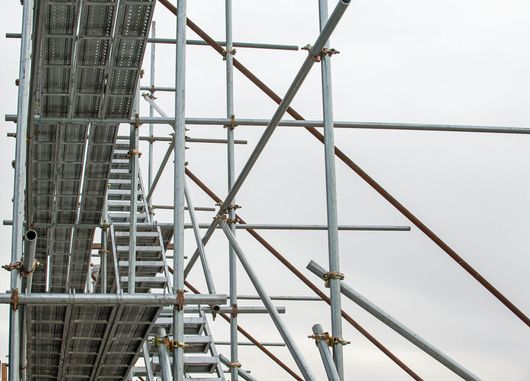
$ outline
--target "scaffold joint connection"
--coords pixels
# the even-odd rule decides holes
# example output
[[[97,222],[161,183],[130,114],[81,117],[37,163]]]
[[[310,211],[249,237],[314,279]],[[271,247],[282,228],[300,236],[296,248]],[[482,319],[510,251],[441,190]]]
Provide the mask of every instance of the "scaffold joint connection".
[[[327,332],[325,332],[321,334],[316,334],[308,336],[308,338],[314,339],[316,344],[320,343],[322,341],[326,342],[326,343],[329,347],[333,347],[338,344],[342,345],[346,345],[350,344],[350,342],[345,340],[342,338],[334,336],[332,336]]]
[[[323,274],[323,278],[325,281],[325,287],[327,287],[328,289],[331,280],[344,280],[345,278],[344,274],[340,272],[327,272]]]

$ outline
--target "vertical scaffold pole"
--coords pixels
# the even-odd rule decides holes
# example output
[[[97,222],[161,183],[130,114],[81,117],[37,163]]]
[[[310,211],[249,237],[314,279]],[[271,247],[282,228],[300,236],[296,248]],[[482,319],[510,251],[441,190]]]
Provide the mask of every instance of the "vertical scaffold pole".
[[[340,284],[340,268],[336,190],[335,162],[334,149],[334,127],[332,99],[331,69],[330,64],[330,56],[324,51],[321,58],[322,101],[323,106],[325,161],[326,195],[328,231],[329,274],[329,280],[331,307],[331,317],[332,335],[337,338],[342,339],[341,301]],[[344,381],[343,360],[343,345],[339,339],[333,347],[333,356],[336,368],[339,374],[340,379]],[[319,14],[320,30],[322,31],[328,20],[328,9],[327,0],[319,0]],[[328,39],[324,49],[329,49],[329,41]]]
[[[24,216],[24,208],[26,181],[27,141],[30,107],[29,100],[30,94],[32,34],[33,26],[33,14],[34,0],[25,0],[23,4],[21,49],[20,54],[18,101],[17,110],[17,119],[14,184],[12,241],[11,262],[14,263],[22,260],[23,246]],[[20,354],[21,334],[20,309],[10,309],[9,355],[9,381],[16,381],[20,380]],[[10,275],[10,283],[12,290],[20,290],[21,286],[20,274],[16,271],[12,271]]]
[[[152,122],[149,126],[149,137],[148,164],[148,193],[151,189],[152,184],[153,164],[153,141],[150,139],[153,139],[153,126]],[[152,43],[150,47],[150,78],[149,76],[151,90],[153,89],[155,84],[155,64],[156,44]],[[152,38],[156,38],[156,22],[152,20],[151,33]],[[154,116],[154,108],[152,104],[150,104],[149,109],[149,116],[152,117]]]
[[[170,358],[168,353],[168,349],[162,341],[167,334],[165,328],[158,328],[157,331],[158,340],[160,341],[157,345],[159,361],[161,373],[161,381],[172,381],[173,379],[171,372],[171,367]]]
[[[185,69],[186,47],[186,0],[177,0],[176,46],[175,107],[174,160],[174,257],[173,261],[174,275],[174,290],[183,298],[184,286],[184,211],[185,197],[184,193],[185,177]],[[182,304],[174,309],[173,319],[174,339],[176,343],[173,355],[173,381],[184,381],[184,312]]]
[[[101,251],[100,260],[101,292],[104,295],[107,291],[107,279],[108,249],[107,241],[108,239],[108,226],[103,226],[101,234]]]
[[[136,280],[136,258],[137,252],[136,248],[137,238],[137,226],[138,194],[139,164],[139,124],[130,124],[130,149],[129,154],[130,158],[131,178],[130,208],[129,223],[129,252],[128,275],[128,293],[133,294],[135,293]],[[140,87],[138,82],[138,89],[135,100],[134,107],[136,118],[138,118],[139,112],[139,89]]]
[[[238,323],[237,312],[237,257],[231,244],[229,242],[229,287],[230,303],[232,310],[230,321],[230,369],[232,381],[237,381],[239,377],[237,364],[239,364],[238,357],[238,332],[237,327]],[[234,109],[233,72],[233,55],[235,51],[233,47],[232,22],[232,0],[225,0],[225,13],[226,47],[225,55],[226,65],[226,101],[227,119],[235,120]],[[229,193],[235,181],[234,138],[234,131],[235,125],[227,125],[227,157],[228,179],[228,191]],[[233,206],[228,210],[229,224],[230,228],[234,235],[236,234],[235,229],[235,207]],[[231,205],[235,205],[235,200],[233,200]]]

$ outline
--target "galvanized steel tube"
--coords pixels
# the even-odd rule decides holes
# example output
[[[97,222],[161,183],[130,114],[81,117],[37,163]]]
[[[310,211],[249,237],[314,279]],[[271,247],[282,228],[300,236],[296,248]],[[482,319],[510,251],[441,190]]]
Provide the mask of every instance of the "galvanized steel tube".
[[[161,371],[162,381],[172,381],[173,379],[171,369],[171,365],[169,356],[168,349],[164,343],[160,342],[157,346],[159,360]],[[156,332],[159,339],[164,338],[167,334],[165,328],[158,328]]]
[[[84,304],[89,305],[134,305],[157,306],[166,306],[177,305],[178,303],[176,294],[119,294],[75,294],[35,293],[27,294],[23,293],[18,295],[18,304],[23,305],[80,305]],[[224,294],[191,294],[184,297],[184,305],[216,305],[225,304],[229,298]],[[2,293],[0,296],[0,304],[11,304],[11,293]]]
[[[276,310],[272,302],[245,256],[230,228],[224,220],[218,220],[225,234],[232,245],[240,261],[261,299],[268,311],[274,323],[283,339],[299,369],[306,381],[311,381],[316,380],[310,369],[308,364],[302,355],[298,347],[288,331]]]
[[[176,49],[175,102],[175,111],[174,160],[174,251],[173,266],[174,272],[173,285],[175,293],[184,292],[184,211],[185,197],[184,193],[185,171],[185,72],[186,50],[186,0],[177,0],[177,9],[176,35],[177,43]],[[182,345],[176,345],[173,355],[173,380],[178,381],[184,380],[184,349]],[[173,311],[174,340],[178,343],[184,343],[184,310],[176,308]]]
[[[225,0],[225,26],[226,46],[225,53],[226,71],[226,111],[228,119],[235,118],[234,109],[233,59],[234,50],[233,43],[232,12],[232,0]],[[232,245],[228,242],[229,266],[229,290],[230,304],[234,311],[230,315],[230,353],[231,363],[235,364],[239,363],[238,356],[238,333],[237,328],[238,324],[237,307],[237,258]],[[227,168],[228,192],[230,192],[234,184],[235,178],[235,163],[234,126],[227,124]],[[235,210],[233,207],[228,210],[230,228],[235,237]],[[239,373],[237,367],[231,367],[230,372],[232,381],[237,381]],[[235,200],[231,201],[234,205]]]
[[[321,28],[321,32],[315,43],[311,48],[308,55],[288,89],[282,101],[277,109],[247,162],[244,166],[226,198],[220,208],[222,212],[227,209],[234,199],[269,140],[281,119],[288,109],[290,104],[294,98],[315,62],[315,57],[319,56],[327,41],[342,17],[349,4],[350,0],[340,0],[331,16],[325,26]]]
[[[324,147],[327,218],[328,228],[328,245],[329,267],[330,274],[336,274],[329,278],[332,336],[342,339],[341,297],[339,280],[337,276],[340,272],[337,205],[335,164],[334,147],[334,125],[332,95],[331,68],[330,56],[325,53],[321,55],[321,74],[324,129]],[[344,379],[343,345],[339,339],[333,347],[333,357],[336,368],[341,381]],[[323,30],[328,20],[328,0],[319,0],[319,21],[321,30]],[[326,43],[325,48],[329,49],[329,39]]]
[[[241,376],[241,378],[247,381],[257,381],[257,379],[250,375],[250,373],[240,368],[236,368],[237,371],[239,376]],[[230,360],[221,354],[219,354],[219,360],[227,367],[230,362]]]
[[[186,182],[184,182],[184,189],[186,202],[188,206],[188,211],[190,218],[197,247],[199,251],[204,274],[209,294],[215,294],[216,292],[215,287],[205,251],[198,225],[193,205],[189,191],[187,187]]]
[[[154,87],[155,79],[155,72],[156,44],[151,44],[150,49],[150,75],[149,79],[151,87]],[[147,188],[150,192],[152,182],[153,166],[153,141],[149,139],[148,162],[148,184]],[[152,38],[156,38],[156,21],[152,21],[151,26],[151,34]],[[152,122],[149,126],[149,138],[152,139],[154,134]],[[150,103],[149,110],[149,116],[152,117],[154,116],[154,110],[152,105]]]
[[[318,337],[315,337],[315,343],[318,348],[323,362],[327,377],[329,381],[339,381],[340,377],[337,370],[328,346],[327,342],[319,338],[318,336],[324,334],[323,328],[320,324],[316,324],[312,327],[313,333]]]
[[[13,193],[13,222],[12,235],[11,262],[15,263],[22,260],[23,248],[24,214],[24,207],[26,183],[27,141],[30,110],[31,55],[32,48],[33,16],[34,0],[25,0],[23,4],[22,21],[22,34],[19,65],[19,81],[17,111],[17,119],[15,157],[14,188]],[[20,377],[21,316],[19,310],[10,309],[9,315],[10,319],[9,338],[9,381],[18,381]],[[21,286],[21,279],[17,271],[12,271],[10,275],[10,288],[20,290]]]
[[[308,55],[288,89],[284,97],[250,156],[220,207],[219,215],[228,209],[265,147],[285,112],[287,111],[291,102],[301,86],[315,62],[315,57],[319,56],[327,41],[343,15],[349,4],[350,0],[340,0],[337,5],[333,13],[322,30],[314,45],[310,50]],[[187,276],[198,258],[198,252],[196,251],[188,262],[184,274]],[[204,236],[203,242],[206,243],[213,233],[217,224],[213,222],[207,231]]]
[[[131,179],[129,224],[129,252],[128,275],[128,281],[127,290],[129,294],[135,294],[136,278],[136,258],[137,226],[138,192],[138,174],[139,168],[138,155],[137,155],[139,147],[139,126],[131,123],[130,128],[130,149],[129,153],[130,157]],[[115,281],[119,282],[119,278]]]
[[[233,42],[233,46],[239,48],[247,48],[264,49],[279,50],[298,51],[299,47],[296,45],[274,44],[264,43],[238,42]],[[175,44],[177,40],[169,38],[148,38],[148,43],[155,44]],[[202,40],[186,40],[187,45],[193,45],[208,46],[208,43]],[[227,41],[215,41],[221,46],[227,46]],[[18,38],[11,34],[7,33],[5,38]]]
[[[28,230],[24,236],[24,246],[23,267],[23,271],[30,273],[26,276],[25,287],[25,292],[31,292],[33,273],[36,267],[35,255],[36,251],[37,235],[36,231],[32,230]]]
[[[378,307],[345,283],[340,280],[341,293],[347,297],[376,318],[426,353],[461,377],[466,380],[478,381],[481,379],[470,372],[448,356],[409,329],[394,318]],[[312,260],[306,267],[317,276],[322,277],[326,270]]]

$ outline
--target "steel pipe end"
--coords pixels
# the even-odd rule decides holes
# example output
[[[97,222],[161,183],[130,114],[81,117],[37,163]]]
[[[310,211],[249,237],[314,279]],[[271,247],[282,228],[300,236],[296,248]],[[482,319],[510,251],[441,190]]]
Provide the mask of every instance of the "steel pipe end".
[[[37,232],[34,230],[28,230],[25,234],[24,239],[28,241],[33,241],[37,239]]]

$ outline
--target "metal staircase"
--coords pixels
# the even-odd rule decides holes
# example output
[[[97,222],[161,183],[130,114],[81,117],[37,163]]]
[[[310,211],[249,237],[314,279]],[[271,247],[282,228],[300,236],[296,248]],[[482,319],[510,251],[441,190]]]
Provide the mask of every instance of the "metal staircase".
[[[107,214],[110,232],[107,244],[111,251],[107,268],[107,292],[128,292],[129,255],[130,251],[131,215],[130,211],[132,190],[130,147],[129,140],[117,139],[112,159],[107,194]],[[137,181],[136,240],[136,267],[135,274],[136,282],[135,293],[150,293],[173,292],[173,288],[170,283],[161,228],[150,216],[141,175],[139,175]],[[222,367],[204,309],[210,306],[187,308],[184,337],[186,346],[184,363],[187,380],[225,381]],[[169,369],[162,369],[166,365],[172,365],[171,347],[173,332],[172,308],[163,308],[151,328],[142,347],[154,359],[152,363],[133,367],[134,376],[147,377],[149,380],[150,375],[162,375]],[[117,283],[116,273],[120,277]],[[101,281],[96,288],[100,289]]]
[[[185,314],[184,325],[184,341],[186,345],[184,360],[184,370],[186,374],[185,381],[191,380],[200,381],[225,381],[223,370],[205,312],[199,307],[199,311],[191,311]],[[150,348],[150,356],[153,360],[152,366],[153,372],[163,374],[164,360],[168,364],[172,365],[172,355],[166,360],[160,357],[168,354],[164,351],[160,351],[160,345],[164,346],[164,337],[172,337],[173,333],[172,309],[166,307],[160,315],[154,326],[150,336],[153,343]],[[146,370],[139,368],[137,375],[147,374]]]
[[[110,230],[108,246],[112,248],[107,274],[109,292],[115,292],[117,286],[123,292],[128,292],[128,277],[130,244],[129,237],[131,232],[130,213],[132,182],[130,167],[130,159],[128,155],[130,145],[128,140],[117,140],[111,165],[107,197],[107,213]],[[135,292],[140,293],[151,292],[155,293],[167,290],[168,281],[167,267],[161,232],[159,227],[156,223],[151,221],[144,195],[144,188],[140,174],[136,182],[137,186],[136,237],[136,249]],[[119,283],[117,283],[115,274],[119,274]]]

